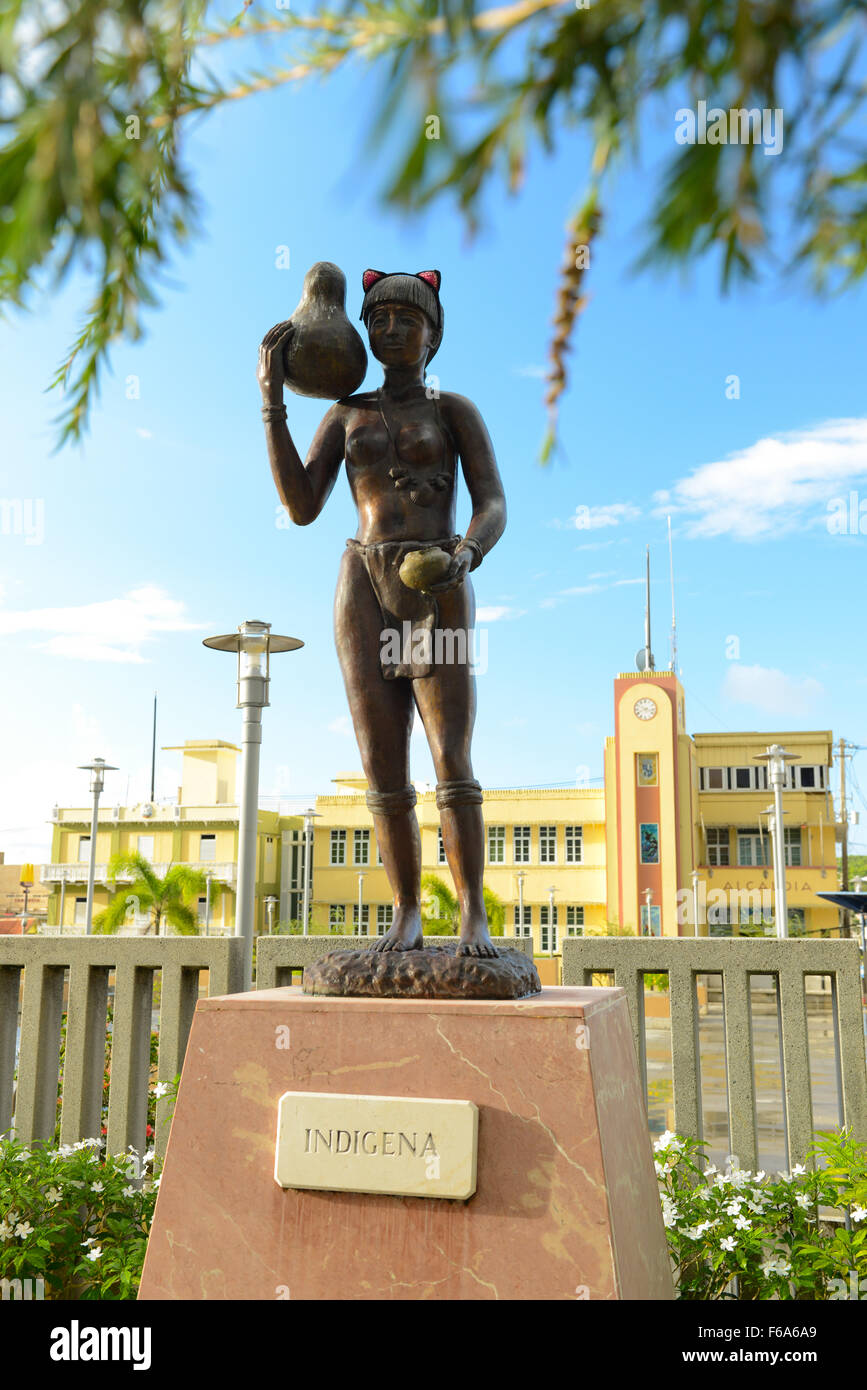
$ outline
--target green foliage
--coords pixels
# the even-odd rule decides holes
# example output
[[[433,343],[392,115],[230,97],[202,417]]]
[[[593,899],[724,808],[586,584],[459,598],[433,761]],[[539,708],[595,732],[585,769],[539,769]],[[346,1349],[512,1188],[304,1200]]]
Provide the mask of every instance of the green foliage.
[[[93,917],[94,934],[114,934],[132,913],[150,913],[150,927],[158,936],[164,921],[179,935],[197,935],[199,931],[198,916],[192,905],[207,892],[207,874],[180,864],[170,866],[164,878],[160,878],[146,859],[138,853],[119,853],[111,858],[108,868],[108,879],[115,884],[120,877],[131,877],[131,881],[123,885],[104,910]],[[222,889],[212,881],[210,890],[212,902]]]
[[[421,887],[423,895],[422,922],[425,935],[457,935],[460,927],[460,908],[457,898],[442,878],[429,873],[422,876]],[[483,886],[483,894],[490,935],[503,935],[506,909],[501,899],[489,887]]]
[[[472,228],[480,222],[487,188],[498,181],[517,194],[532,154],[572,140],[576,153],[576,185],[563,193],[571,206],[549,353],[547,458],[554,452],[557,402],[566,384],[565,359],[586,298],[576,244],[596,245],[617,164],[638,156],[642,116],[662,112],[672,121],[672,152],[649,194],[641,266],[691,263],[708,253],[717,256],[722,288],[771,268],[804,269],[818,292],[846,288],[867,272],[867,143],[864,136],[864,0],[829,0],[814,6],[738,0],[599,0],[580,9],[559,0],[519,0],[479,11],[472,0],[357,0],[307,13],[246,4],[229,23],[205,29],[202,0],[57,0],[10,0],[0,15],[0,63],[6,84],[0,155],[0,205],[11,213],[0,221],[0,295],[8,302],[23,304],[44,266],[60,278],[74,263],[91,271],[96,290],[81,334],[58,369],[54,384],[66,391],[61,440],[80,437],[112,340],[141,334],[140,305],[154,303],[160,271],[175,248],[196,226],[197,198],[182,157],[192,120],[222,105],[365,61],[382,81],[367,120],[372,146],[399,150],[382,192],[391,205],[420,210],[444,194],[455,200]],[[675,144],[674,112],[700,100],[712,107],[785,111],[784,152],[770,158],[754,144]],[[213,49],[254,40],[267,61],[224,83],[206,63]],[[426,138],[428,113],[438,113],[439,139]]]
[[[733,1156],[724,1174],[704,1162],[703,1146],[694,1140],[681,1138],[668,1131],[654,1143],[664,1221],[681,1299],[713,1299],[718,1298],[802,1300],[845,1299],[867,1274],[867,1147],[845,1131],[817,1135],[811,1158],[824,1166],[795,1165],[791,1173],[774,1177],[741,1169]],[[841,1219],[848,1212],[851,1229],[847,1230]]]
[[[45,1299],[134,1299],[138,1288],[160,1178],[152,1176],[153,1151],[140,1157],[133,1150],[120,1157],[102,1153],[100,1140],[94,1138],[69,1146],[34,1145],[32,1149],[9,1140],[0,1140],[0,1278],[43,1279]]]

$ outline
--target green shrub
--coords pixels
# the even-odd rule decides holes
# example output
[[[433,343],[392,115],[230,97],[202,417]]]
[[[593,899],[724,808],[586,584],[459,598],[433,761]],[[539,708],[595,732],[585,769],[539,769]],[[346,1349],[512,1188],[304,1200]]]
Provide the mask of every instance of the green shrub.
[[[704,1161],[703,1144],[665,1132],[654,1144],[664,1220],[680,1299],[722,1299],[834,1300],[867,1294],[867,1148],[845,1131],[818,1135],[810,1157],[824,1166],[795,1165],[791,1174],[770,1175],[740,1169],[736,1158],[730,1155],[725,1173]]]

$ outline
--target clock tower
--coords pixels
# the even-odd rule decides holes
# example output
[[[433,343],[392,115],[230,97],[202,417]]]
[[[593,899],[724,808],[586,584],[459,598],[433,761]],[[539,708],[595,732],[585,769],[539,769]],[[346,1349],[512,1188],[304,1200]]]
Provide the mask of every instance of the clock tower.
[[[636,656],[637,671],[619,674],[614,681],[615,736],[606,740],[605,767],[607,842],[612,851],[607,858],[607,897],[610,913],[622,927],[632,928],[637,934],[668,935],[691,934],[691,925],[678,923],[678,890],[690,890],[695,857],[693,810],[697,800],[693,745],[685,730],[684,690],[674,670],[656,671],[650,644],[648,603],[645,645]]]

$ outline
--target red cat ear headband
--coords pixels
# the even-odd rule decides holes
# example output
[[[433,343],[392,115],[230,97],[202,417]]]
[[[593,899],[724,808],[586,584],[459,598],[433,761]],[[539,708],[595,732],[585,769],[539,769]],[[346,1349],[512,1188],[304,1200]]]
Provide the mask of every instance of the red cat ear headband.
[[[438,295],[441,284],[441,273],[437,270],[426,270],[421,272],[417,272],[414,278],[421,279],[431,286]],[[370,269],[366,269],[362,277],[362,283],[365,293],[379,280],[386,278],[388,273]]]
[[[424,312],[434,327],[434,336],[428,356],[428,362],[434,356],[441,342],[443,330],[443,311],[439,296],[441,273],[437,270],[426,270],[415,274],[382,272],[374,269],[366,269],[362,277],[362,285],[365,293],[360,317],[366,326],[371,311],[375,304],[387,302],[405,303]]]

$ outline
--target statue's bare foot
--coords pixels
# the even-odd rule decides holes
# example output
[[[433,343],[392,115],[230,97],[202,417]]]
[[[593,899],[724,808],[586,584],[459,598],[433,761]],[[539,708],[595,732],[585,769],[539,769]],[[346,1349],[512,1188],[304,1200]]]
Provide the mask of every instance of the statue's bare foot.
[[[396,907],[392,925],[386,934],[375,942],[371,949],[375,951],[401,951],[423,949],[423,931],[419,907]]]
[[[479,919],[469,918],[466,923],[462,920],[459,944],[457,950],[457,956],[497,957],[499,953],[492,941],[489,934],[486,916],[482,915]]]

